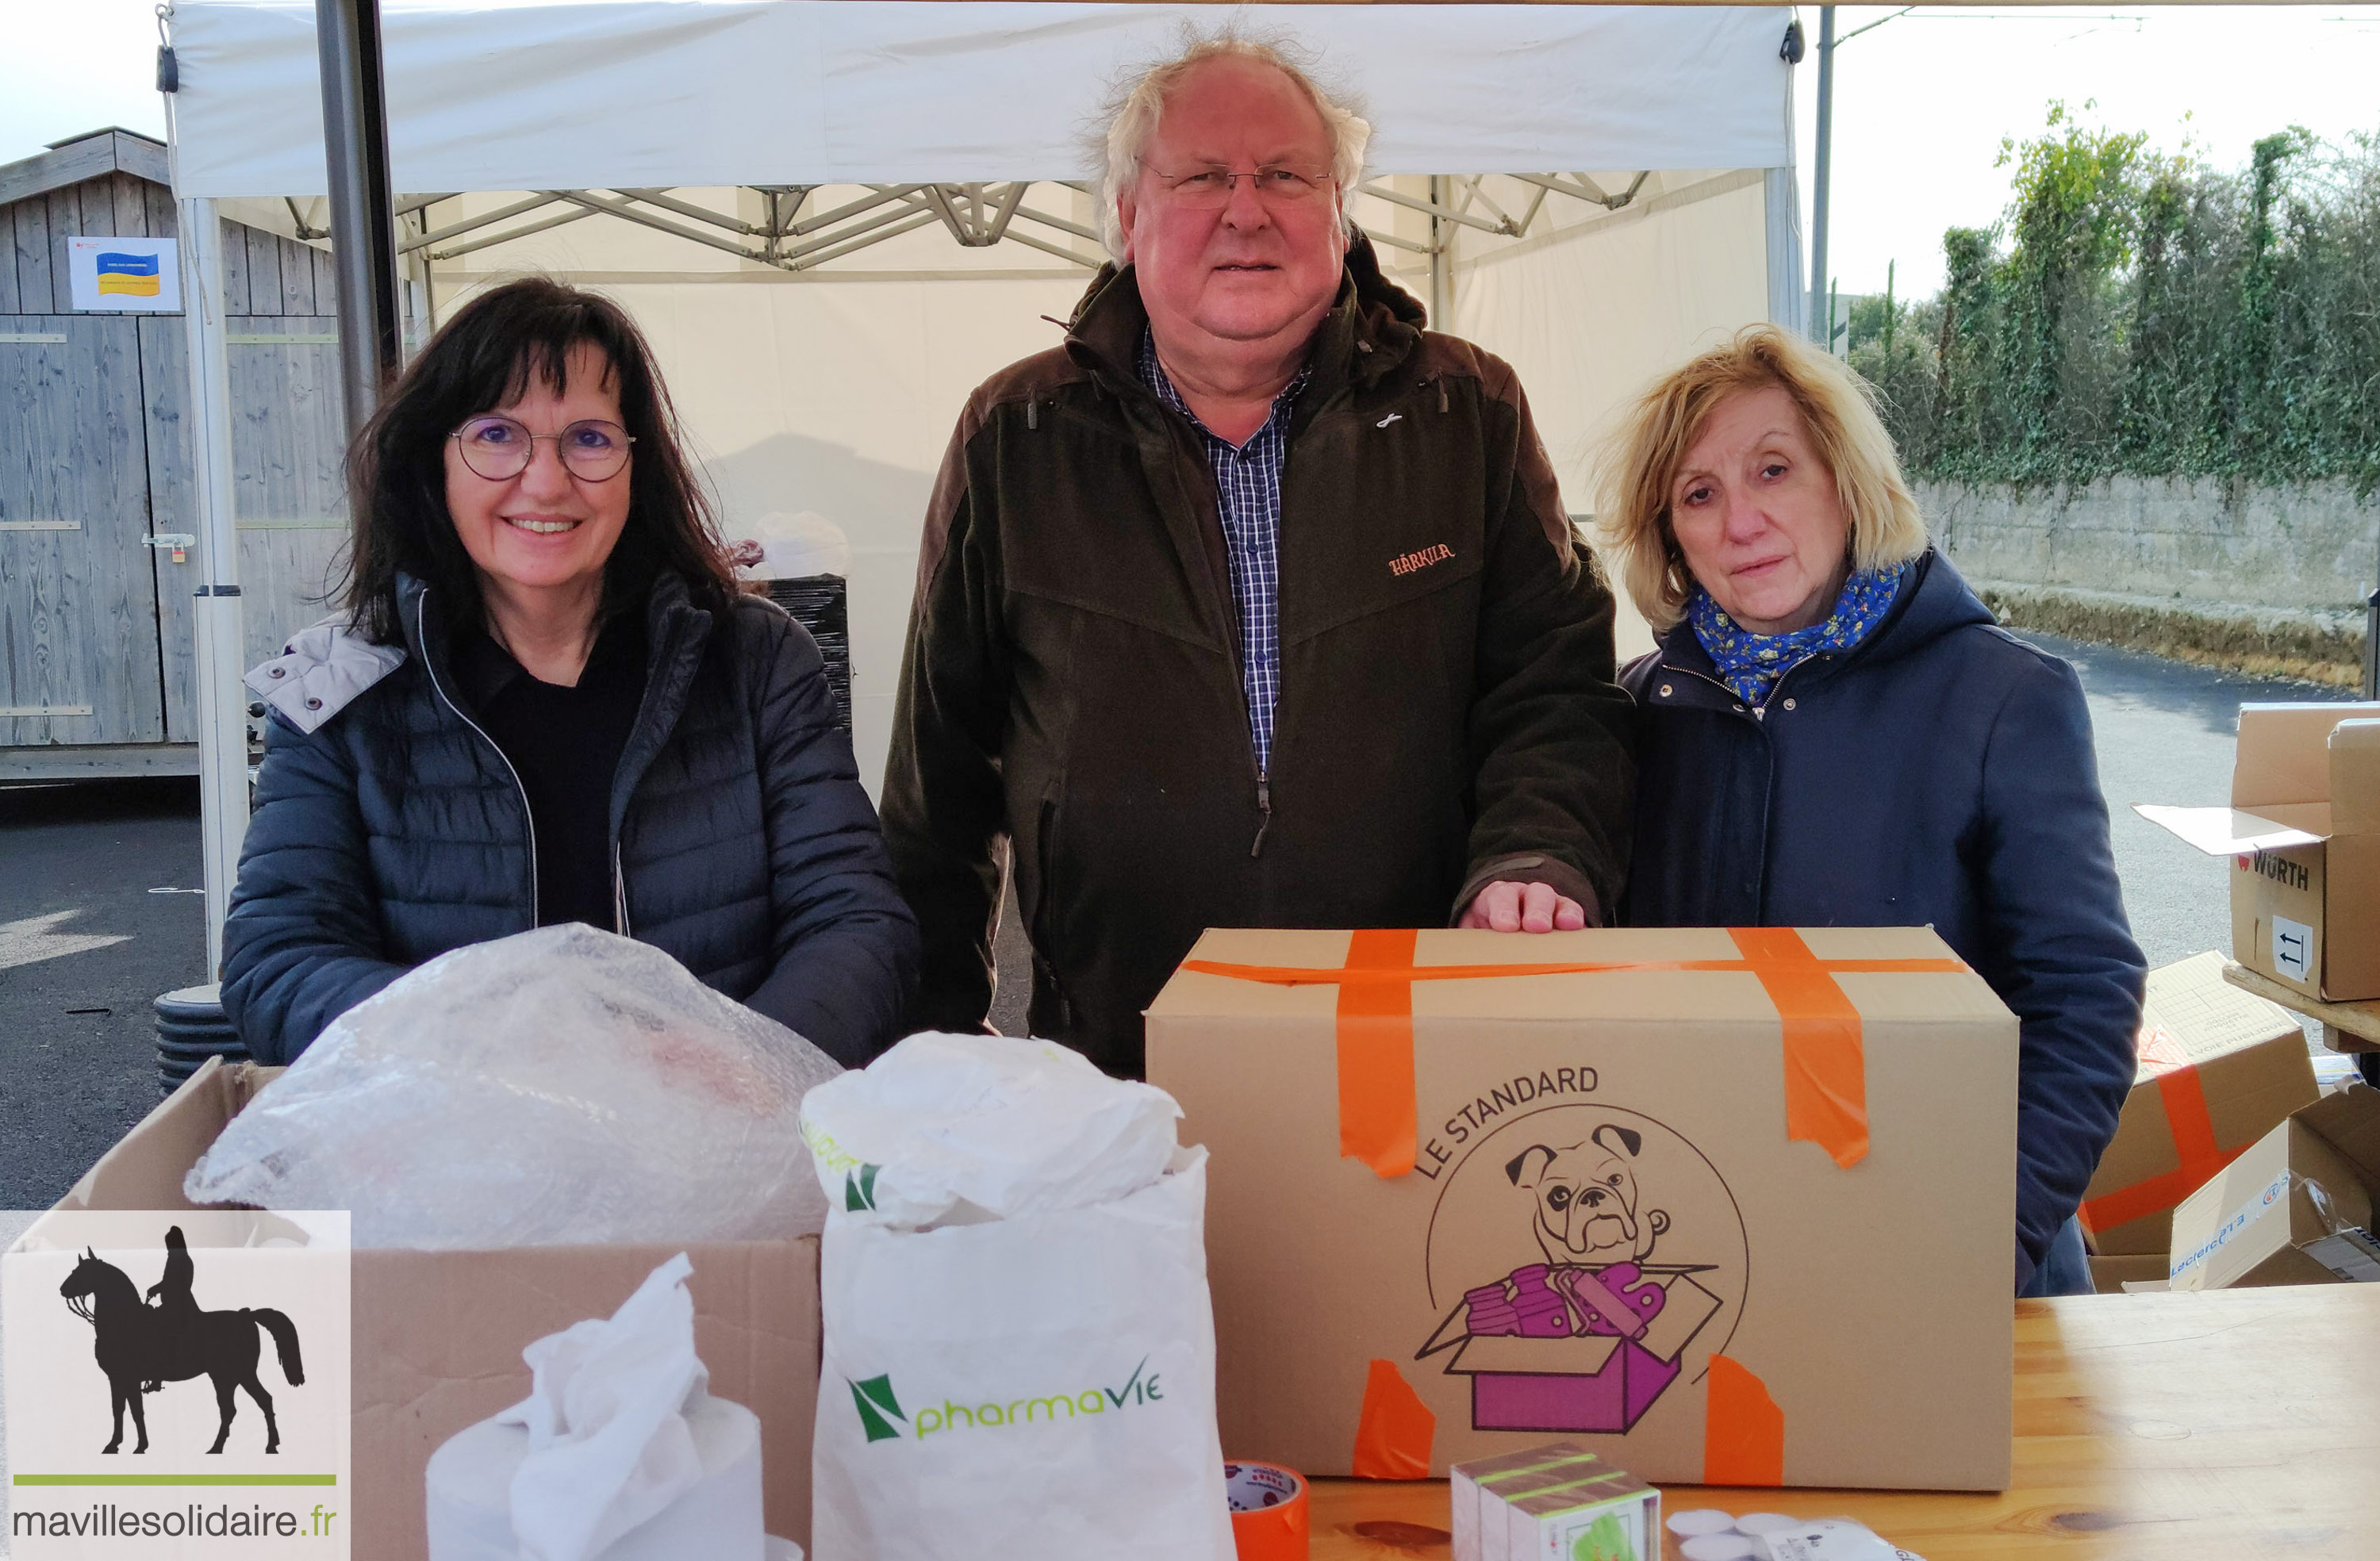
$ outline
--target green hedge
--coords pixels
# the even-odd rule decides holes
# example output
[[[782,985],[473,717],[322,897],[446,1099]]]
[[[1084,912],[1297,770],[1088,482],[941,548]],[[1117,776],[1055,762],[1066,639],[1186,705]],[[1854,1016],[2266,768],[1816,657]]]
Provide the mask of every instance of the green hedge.
[[[1875,385],[1912,474],[1940,479],[2051,483],[2119,474],[2233,477],[2267,484],[2340,477],[2380,487],[2380,136],[2356,136],[2344,147],[2323,145],[2295,127],[2257,143],[2248,168],[2228,173],[2149,150],[2145,137],[2086,128],[2055,104],[2043,137],[2003,146],[2002,163],[2015,165],[2015,199],[1997,226],[1947,232],[1948,284],[1937,297],[1909,308],[1887,296],[1855,305],[1849,326],[1850,362]]]

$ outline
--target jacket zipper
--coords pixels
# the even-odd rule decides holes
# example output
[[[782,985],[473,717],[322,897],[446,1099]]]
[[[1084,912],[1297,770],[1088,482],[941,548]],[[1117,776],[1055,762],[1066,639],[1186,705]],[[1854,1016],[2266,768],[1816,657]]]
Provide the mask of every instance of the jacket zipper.
[[[612,856],[615,921],[615,930],[620,937],[631,937],[631,933],[625,890],[625,880],[621,861],[621,848],[616,835],[613,841]]]
[[[1261,768],[1257,770],[1257,795],[1260,817],[1259,826],[1251,847],[1250,855],[1252,859],[1259,856],[1271,817],[1271,805],[1268,772]]]
[[[425,587],[417,601],[417,635],[423,647],[422,662],[434,692],[449,709],[493,750],[504,763],[520,794],[528,835],[528,881],[532,927],[537,926],[540,906],[538,889],[537,849],[533,813],[526,788],[508,756],[468,714],[464,713],[439,684],[428,649],[426,628],[426,602],[429,590]]]

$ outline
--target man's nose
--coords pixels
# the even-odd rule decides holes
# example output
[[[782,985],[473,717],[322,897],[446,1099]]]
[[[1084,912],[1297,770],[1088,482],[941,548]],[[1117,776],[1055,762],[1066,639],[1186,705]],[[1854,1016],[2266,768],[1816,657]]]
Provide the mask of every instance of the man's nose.
[[[1241,229],[1260,227],[1269,223],[1269,210],[1257,193],[1258,174],[1250,173],[1232,175],[1221,218],[1230,225]]]

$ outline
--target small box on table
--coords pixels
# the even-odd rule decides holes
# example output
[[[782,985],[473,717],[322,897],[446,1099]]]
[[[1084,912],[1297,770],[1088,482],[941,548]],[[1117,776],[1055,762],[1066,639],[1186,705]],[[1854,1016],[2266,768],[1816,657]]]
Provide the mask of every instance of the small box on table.
[[[1651,1485],[1566,1441],[1454,1466],[1450,1470],[1450,1498],[1454,1561],[1657,1561],[1661,1553],[1660,1494]]]

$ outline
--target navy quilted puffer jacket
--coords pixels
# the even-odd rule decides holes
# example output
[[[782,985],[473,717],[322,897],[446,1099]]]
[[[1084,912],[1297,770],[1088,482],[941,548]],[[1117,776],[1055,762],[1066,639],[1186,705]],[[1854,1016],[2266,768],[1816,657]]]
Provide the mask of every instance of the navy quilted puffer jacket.
[[[916,923],[898,892],[813,640],[771,602],[740,598],[722,625],[666,575],[648,601],[648,690],[611,787],[615,890],[626,933],[672,955],[707,985],[783,1023],[846,1064],[861,1064],[890,1045],[917,974]],[[536,925],[534,850],[527,801],[506,760],[459,703],[443,623],[421,581],[400,577],[404,651],[320,624],[249,677],[272,706],[267,748],[224,938],[223,998],[227,1015],[259,1061],[292,1061],[333,1019],[419,963],[456,947],[529,930]]]

